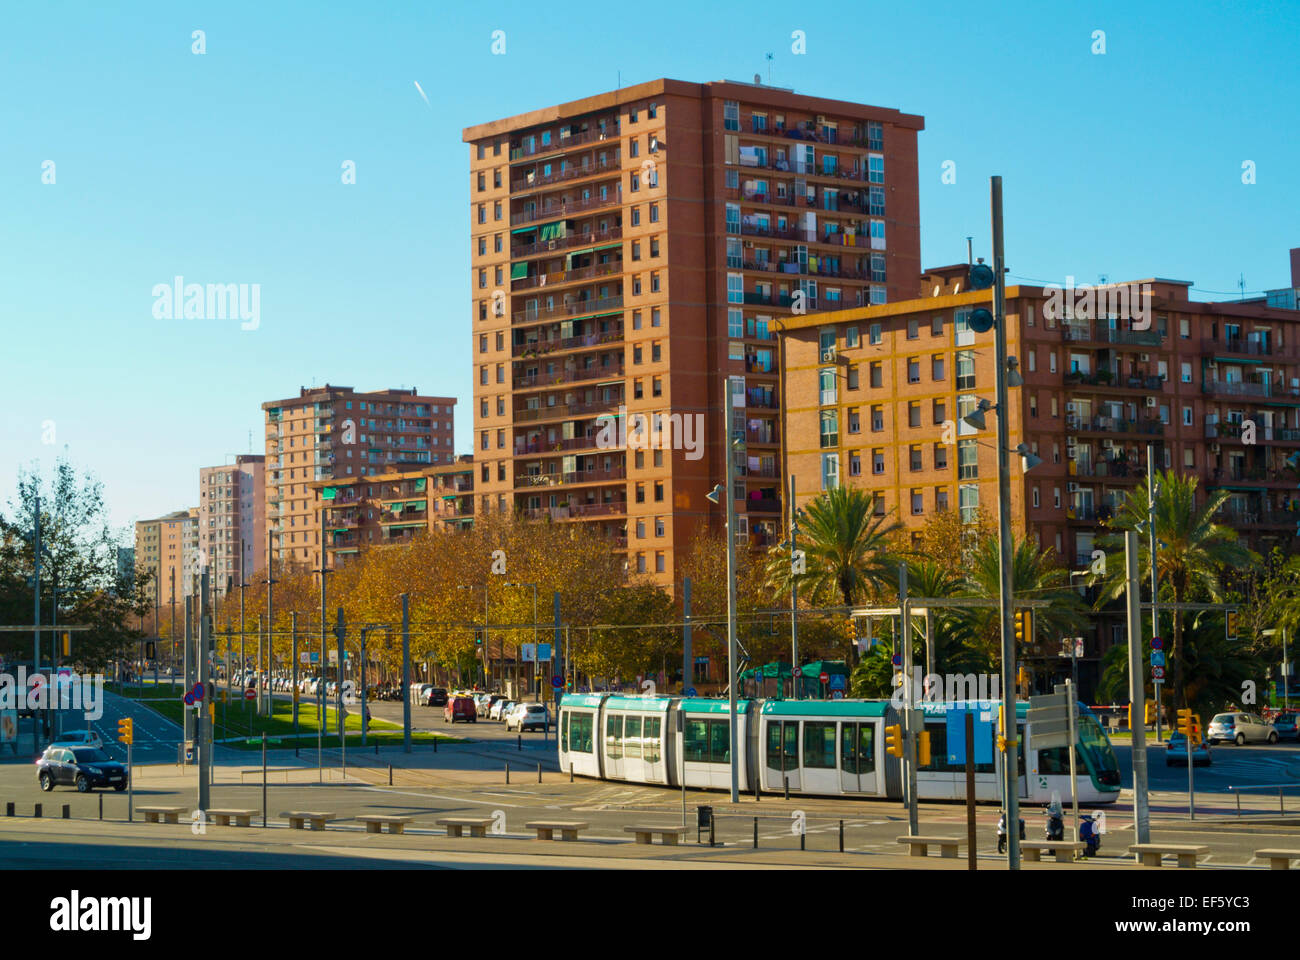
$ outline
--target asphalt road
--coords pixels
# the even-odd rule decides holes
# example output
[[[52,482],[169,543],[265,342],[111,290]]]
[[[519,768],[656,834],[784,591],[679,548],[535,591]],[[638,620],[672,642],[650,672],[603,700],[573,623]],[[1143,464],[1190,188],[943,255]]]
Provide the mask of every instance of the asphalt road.
[[[1227,787],[1262,784],[1294,783],[1295,787],[1287,792],[1300,807],[1300,743],[1288,742],[1271,746],[1222,744],[1210,747],[1211,765],[1194,768],[1194,786],[1197,793],[1229,794]],[[1147,744],[1149,788],[1153,790],[1187,792],[1187,770],[1185,765],[1167,766],[1165,760],[1165,747],[1148,738]],[[1127,789],[1132,787],[1132,749],[1129,743],[1116,743],[1114,747],[1121,770],[1122,786]]]

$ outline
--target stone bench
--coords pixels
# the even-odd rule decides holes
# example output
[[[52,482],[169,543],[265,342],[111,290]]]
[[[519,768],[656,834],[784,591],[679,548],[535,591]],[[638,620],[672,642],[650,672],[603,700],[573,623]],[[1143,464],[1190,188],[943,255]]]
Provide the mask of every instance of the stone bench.
[[[1209,850],[1208,846],[1196,845],[1151,843],[1129,845],[1128,852],[1139,855],[1142,865],[1152,867],[1161,867],[1162,856],[1166,854],[1177,856],[1178,867],[1195,868],[1198,856],[1207,854]]]
[[[174,824],[178,824],[180,815],[187,812],[188,808],[184,807],[164,806],[137,806],[136,810],[144,815],[146,822],[154,823],[163,822]]]
[[[212,819],[220,826],[230,826],[232,819],[237,827],[251,827],[251,817],[261,812],[256,810],[246,809],[212,809],[205,812],[206,816]]]
[[[495,822],[493,818],[443,818],[436,821],[437,825],[446,827],[448,837],[462,837],[464,828],[469,828],[471,838],[486,836],[486,832]]]
[[[926,857],[930,846],[939,846],[943,858],[957,858],[960,848],[965,845],[965,840],[960,838],[933,836],[916,836],[908,835],[897,838],[897,843],[910,845],[909,853],[911,856]]]
[[[1269,859],[1271,869],[1278,870],[1289,870],[1291,859],[1300,859],[1300,850],[1273,848],[1255,850],[1254,854],[1257,859]]]
[[[310,823],[310,830],[324,830],[326,821],[333,818],[334,813],[322,812],[293,811],[281,814],[288,819],[291,829],[305,829],[305,824]]]
[[[526,829],[537,830],[537,840],[553,840],[555,832],[559,832],[563,840],[574,841],[578,840],[578,832],[589,828],[590,824],[586,822],[576,821],[532,821],[525,824]]]
[[[365,824],[366,833],[383,833],[383,825],[387,824],[389,834],[400,834],[404,832],[404,826],[413,821],[415,817],[409,816],[379,815],[364,815],[356,817],[357,821]]]
[[[1026,861],[1039,862],[1043,853],[1054,853],[1057,862],[1072,862],[1074,854],[1083,852],[1087,846],[1086,842],[1080,841],[1020,841],[1020,848]]]
[[[688,831],[688,827],[655,825],[630,825],[623,828],[624,832],[634,834],[636,844],[652,844],[654,834],[661,835],[663,845],[677,845],[681,837],[685,836]]]

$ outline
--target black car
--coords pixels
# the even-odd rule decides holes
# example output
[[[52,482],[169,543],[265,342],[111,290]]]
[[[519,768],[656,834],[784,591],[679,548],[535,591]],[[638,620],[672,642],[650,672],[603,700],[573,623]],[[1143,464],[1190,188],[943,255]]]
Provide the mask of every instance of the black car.
[[[112,787],[118,791],[126,790],[128,773],[125,765],[113,760],[101,750],[95,748],[60,745],[49,746],[37,762],[39,783],[42,790],[48,792],[58,785],[74,785],[79,792],[87,792],[96,787]]]

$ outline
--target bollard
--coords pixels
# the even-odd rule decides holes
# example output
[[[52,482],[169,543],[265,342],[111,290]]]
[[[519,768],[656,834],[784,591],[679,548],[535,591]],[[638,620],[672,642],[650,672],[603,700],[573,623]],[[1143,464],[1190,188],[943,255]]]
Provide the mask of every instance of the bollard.
[[[758,817],[753,817],[753,848],[758,849]]]
[[[38,818],[42,818],[42,804],[38,803],[34,805],[34,817]]]
[[[103,821],[103,795],[102,793],[98,795],[98,808],[99,820]]]
[[[388,785],[391,786],[393,785],[393,769],[392,764],[388,764]]]
[[[507,761],[505,764],[505,781],[507,785],[510,783],[510,769],[509,764]]]
[[[520,752],[522,749],[522,735],[521,733],[517,735],[517,748]]]
[[[62,804],[62,819],[70,819],[70,804]]]
[[[844,822],[841,818],[839,822],[839,852],[844,853]]]
[[[784,798],[787,802],[790,798],[789,789],[789,783],[788,776],[784,778]]]
[[[801,851],[806,850],[806,828],[800,832],[800,847]]]
[[[539,762],[537,765],[537,771],[538,783],[541,784],[542,782],[542,764]]]
[[[377,741],[374,746],[374,751],[376,756],[380,755],[379,754],[379,745]]]
[[[570,764],[570,782],[573,783],[574,781],[574,766],[572,762]]]
[[[6,817],[15,817],[15,804],[12,802],[6,802]]]
[[[438,750],[438,738],[436,734],[433,743],[433,751],[436,753]]]

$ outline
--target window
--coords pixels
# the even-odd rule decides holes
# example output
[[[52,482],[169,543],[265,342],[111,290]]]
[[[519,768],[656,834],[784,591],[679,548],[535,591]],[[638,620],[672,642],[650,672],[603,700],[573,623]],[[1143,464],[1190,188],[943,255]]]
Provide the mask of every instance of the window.
[[[653,307],[651,310],[651,328],[657,328],[661,326],[661,311],[659,307]]]
[[[825,410],[820,413],[820,448],[833,448],[838,446],[838,415],[836,410]]]
[[[868,179],[870,183],[877,184],[882,184],[884,181],[884,156],[872,154],[868,158]]]
[[[908,319],[907,328],[907,339],[917,339],[919,336],[919,321],[915,318]]]
[[[847,366],[847,389],[851,390],[855,390],[859,389],[859,367],[856,364]]]
[[[803,721],[803,767],[811,769],[836,769],[835,747],[836,743],[836,722],[815,722]]]
[[[822,458],[822,490],[827,491],[838,488],[839,464],[839,453],[823,453]]]
[[[920,371],[920,358],[913,357],[907,359],[908,379],[908,384],[915,384],[920,383],[921,378]]]
[[[944,423],[946,419],[946,401],[941,399],[935,399],[932,404],[933,412],[933,424],[940,425]]]
[[[1190,362],[1183,362],[1181,365],[1181,382],[1189,385],[1192,381],[1192,367]]]
[[[649,220],[651,223],[655,223],[659,221],[659,207],[657,203],[651,203],[649,206]]]
[[[940,443],[933,444],[933,454],[934,468],[937,470],[947,469],[948,464],[947,455],[947,445]]]
[[[943,487],[935,487],[935,507],[936,511],[942,511],[947,510],[949,505],[947,488]]]
[[[877,448],[872,450],[872,460],[873,474],[878,475],[883,475],[885,471],[885,455],[883,449]]]
[[[919,515],[924,512],[923,501],[923,494],[921,490],[917,489],[911,489],[911,506],[913,515]]]
[[[920,402],[914,401],[908,404],[909,427],[916,428],[921,426],[921,406]]]
[[[694,719],[687,716],[684,725],[684,758],[686,762],[730,764],[729,746],[730,728],[728,720]]]
[[[958,351],[956,355],[956,385],[958,390],[968,390],[975,389],[976,383],[975,376],[974,351]]]
[[[631,226],[640,226],[640,210],[639,206],[633,206],[631,209]]]
[[[856,326],[846,327],[845,334],[845,349],[857,348],[859,345],[859,332]]]
[[[1190,406],[1183,406],[1183,426],[1194,426],[1193,412],[1193,408]]]
[[[978,455],[977,442],[974,438],[958,440],[958,479],[974,479],[978,477]]]
[[[882,386],[883,378],[883,370],[881,362],[872,362],[870,366],[870,386],[874,388],[878,388]]]
[[[979,490],[976,484],[961,484],[959,488],[959,506],[961,521],[968,524],[976,521],[979,509]]]
[[[1049,372],[1053,374],[1057,373],[1057,355],[1055,350],[1051,350],[1049,353]]]
[[[1180,339],[1190,339],[1190,322],[1189,318],[1184,317],[1179,320]]]
[[[943,355],[934,355],[932,358],[932,380],[937,381],[943,381],[945,377],[944,368],[944,359]]]
[[[724,101],[724,129],[730,131],[739,131],[739,105],[737,101]]]
[[[923,462],[922,449],[920,445],[911,445],[909,448],[909,467],[912,472],[917,472],[923,470]]]
[[[869,329],[869,343],[872,345],[880,345],[883,340],[882,324],[878,323],[872,323]]]
[[[884,426],[883,421],[883,406],[871,406],[871,428],[873,432],[878,432],[883,431]]]
[[[729,273],[727,276],[727,299],[729,303],[743,304],[744,300],[743,287],[743,274],[735,274]]]
[[[1036,372],[1036,358],[1037,352],[1036,348],[1031,348],[1028,354],[1028,372]]]

